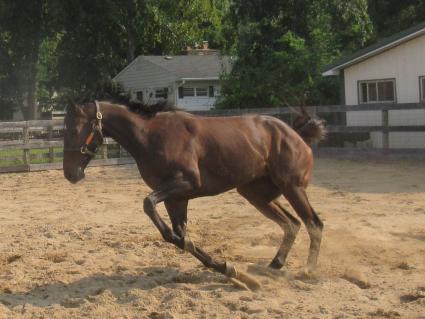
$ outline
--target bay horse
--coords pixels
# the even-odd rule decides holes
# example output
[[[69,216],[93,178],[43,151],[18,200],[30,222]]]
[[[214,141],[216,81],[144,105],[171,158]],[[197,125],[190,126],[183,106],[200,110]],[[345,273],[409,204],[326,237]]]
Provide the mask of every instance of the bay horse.
[[[325,130],[322,121],[310,118],[305,111],[294,121],[294,129],[275,117],[255,115],[224,117],[202,117],[179,111],[164,111],[151,107],[152,112],[134,111],[131,104],[119,105],[105,100],[69,105],[65,117],[63,170],[65,178],[74,184],[84,178],[84,170],[103,141],[104,136],[111,137],[130,153],[135,160],[142,179],[153,191],[144,199],[143,208],[161,234],[164,240],[192,254],[207,267],[243,282],[252,289],[259,287],[259,283],[252,277],[240,271],[228,262],[221,262],[214,259],[185,236],[186,230],[188,201],[193,198],[216,195],[235,188],[237,192],[262,213],[281,227],[284,233],[283,240],[278,251],[269,266],[275,269],[282,268],[302,223],[277,201],[280,194],[286,198],[305,225],[310,238],[310,245],[306,271],[311,273],[316,267],[321,242],[323,223],[309,202],[306,193],[313,166],[313,154],[309,144],[324,138]],[[156,204],[164,202],[172,225],[172,229],[165,223],[156,210]]]

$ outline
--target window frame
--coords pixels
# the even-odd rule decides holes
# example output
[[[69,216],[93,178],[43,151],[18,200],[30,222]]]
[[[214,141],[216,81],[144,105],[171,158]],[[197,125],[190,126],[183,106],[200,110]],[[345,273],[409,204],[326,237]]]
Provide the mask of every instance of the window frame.
[[[142,102],[144,101],[144,94],[143,90],[139,90],[141,91],[137,91],[136,94],[136,99]]]
[[[193,87],[182,87],[183,93],[183,98],[188,98],[195,97],[196,95],[195,88]],[[185,94],[187,91],[188,90],[193,90],[193,95],[187,95]]]
[[[198,97],[208,97],[208,87],[195,87],[195,96]],[[198,94],[198,90],[204,90],[205,94],[204,95],[200,95]]]
[[[164,87],[162,88],[156,88],[154,91],[155,99],[160,99],[160,98],[164,99],[168,99],[168,87]]]
[[[179,87],[179,99],[186,98],[192,98],[199,97],[206,98],[210,97],[209,92],[210,94],[210,89],[208,86],[204,87],[200,87],[192,86],[190,87],[183,86]],[[184,93],[188,91],[185,90],[193,90],[193,95],[187,95]],[[202,90],[203,92],[202,96],[201,94],[200,96],[198,92],[199,91]]]
[[[370,104],[391,103],[397,103],[397,99],[396,80],[395,78],[386,78],[382,79],[362,80],[359,80],[357,84],[358,90],[358,104]],[[394,99],[392,100],[379,100],[379,94],[378,83],[380,83],[381,82],[392,82],[393,84],[393,95]],[[372,84],[370,83],[375,83],[376,93],[376,101],[370,101],[369,98],[370,97],[369,92],[369,84]],[[363,101],[362,99],[363,93],[362,88],[362,84],[366,84],[367,86],[367,101]]]
[[[423,76],[419,76],[419,102],[425,102],[425,75],[421,75]]]

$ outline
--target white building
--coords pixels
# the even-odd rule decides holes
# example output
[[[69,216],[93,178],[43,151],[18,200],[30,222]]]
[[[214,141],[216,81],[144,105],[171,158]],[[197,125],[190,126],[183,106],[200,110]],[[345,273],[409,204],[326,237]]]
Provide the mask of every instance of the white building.
[[[359,51],[327,67],[323,72],[323,76],[339,75],[343,83],[343,90],[342,102],[346,105],[351,105],[385,103],[420,103],[425,102],[425,22],[421,24],[392,36]],[[389,148],[425,148],[425,132],[389,132]],[[414,110],[399,110],[389,111],[389,124],[393,126],[425,125],[425,105],[424,109]],[[377,126],[382,125],[381,111],[356,111],[347,113],[347,126]],[[382,132],[372,132],[371,137],[373,147],[382,147]]]
[[[220,76],[230,71],[230,58],[216,54],[197,55],[191,54],[190,55],[170,56],[140,56],[120,72],[113,80],[120,83],[135,96],[140,100],[146,103],[154,103],[159,99],[167,99],[173,102],[178,107],[189,111],[196,110],[207,110],[212,108],[215,104],[217,98],[220,94]]]

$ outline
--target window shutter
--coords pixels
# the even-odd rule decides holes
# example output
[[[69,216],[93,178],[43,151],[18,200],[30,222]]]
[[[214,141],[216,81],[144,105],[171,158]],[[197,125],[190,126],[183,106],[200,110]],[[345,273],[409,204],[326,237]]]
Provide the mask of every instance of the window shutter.
[[[209,86],[209,97],[214,97],[214,86]]]
[[[181,100],[182,99],[184,95],[183,94],[183,87],[179,86],[181,87],[178,87],[178,96]]]

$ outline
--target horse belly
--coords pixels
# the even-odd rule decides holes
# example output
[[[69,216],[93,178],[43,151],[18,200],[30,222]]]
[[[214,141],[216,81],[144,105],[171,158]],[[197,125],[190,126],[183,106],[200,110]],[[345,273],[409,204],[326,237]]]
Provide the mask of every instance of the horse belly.
[[[209,161],[205,163],[200,163],[201,191],[211,194],[218,194],[242,185],[266,175],[266,167],[265,162],[248,156],[242,159],[240,158],[236,158],[226,161],[218,160],[213,163]]]

